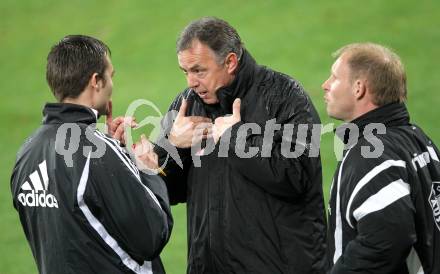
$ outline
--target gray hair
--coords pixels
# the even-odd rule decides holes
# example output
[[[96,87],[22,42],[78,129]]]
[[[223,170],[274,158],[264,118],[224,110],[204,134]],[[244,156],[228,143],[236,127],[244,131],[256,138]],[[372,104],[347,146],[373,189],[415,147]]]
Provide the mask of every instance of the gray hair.
[[[206,45],[212,50],[214,51],[218,63],[222,63],[228,54],[232,52],[236,54],[239,60],[240,59],[243,51],[243,44],[236,30],[225,21],[214,17],[203,17],[203,18],[193,21],[183,29],[177,41],[176,48],[177,53],[187,49],[191,48],[193,41],[197,40]]]

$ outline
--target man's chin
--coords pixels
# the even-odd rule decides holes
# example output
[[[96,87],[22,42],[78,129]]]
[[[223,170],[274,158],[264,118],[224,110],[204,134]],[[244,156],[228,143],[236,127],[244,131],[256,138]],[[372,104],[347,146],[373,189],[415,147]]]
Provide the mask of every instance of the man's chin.
[[[206,104],[217,104],[219,102],[217,98],[213,99],[215,98],[205,98],[207,99],[202,99],[202,101]]]
[[[328,116],[333,119],[340,120],[336,114],[330,109],[329,108],[328,106],[326,110]]]
[[[340,115],[338,115],[327,112],[328,116],[333,119],[341,121],[345,121],[346,122]]]

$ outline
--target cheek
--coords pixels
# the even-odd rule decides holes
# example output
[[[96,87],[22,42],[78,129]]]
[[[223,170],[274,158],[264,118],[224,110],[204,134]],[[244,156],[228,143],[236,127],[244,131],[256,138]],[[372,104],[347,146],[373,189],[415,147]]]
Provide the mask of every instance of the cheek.
[[[329,91],[328,95],[333,98],[337,97],[338,88],[336,83],[334,82],[330,84],[329,87]]]
[[[338,82],[334,82],[331,86],[331,92],[330,92],[332,97],[336,99],[343,99],[343,95],[345,91],[345,90],[342,85]]]
[[[200,81],[200,84],[211,93],[215,91],[216,89],[217,83],[215,79],[217,78],[210,76],[209,78],[208,76],[206,77]]]

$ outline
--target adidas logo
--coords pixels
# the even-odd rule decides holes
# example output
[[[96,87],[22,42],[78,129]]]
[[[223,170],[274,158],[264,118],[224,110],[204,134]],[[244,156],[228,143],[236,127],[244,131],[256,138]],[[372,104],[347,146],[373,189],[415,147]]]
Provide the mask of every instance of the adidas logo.
[[[27,181],[20,187],[23,192],[18,195],[18,200],[23,206],[34,207],[43,207],[58,208],[58,203],[56,198],[54,195],[46,193],[48,188],[49,179],[48,177],[46,161],[45,160],[39,164],[40,175],[36,169],[29,177],[32,185]]]

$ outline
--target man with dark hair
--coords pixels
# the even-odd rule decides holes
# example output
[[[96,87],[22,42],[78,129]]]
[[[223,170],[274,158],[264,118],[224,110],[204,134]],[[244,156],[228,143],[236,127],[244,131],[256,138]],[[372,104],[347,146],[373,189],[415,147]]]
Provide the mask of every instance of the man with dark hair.
[[[400,59],[394,52],[380,45],[369,43],[359,43],[345,46],[335,53],[336,60],[332,67],[329,79],[322,84],[329,116],[347,123],[336,129],[346,146],[343,157],[334,175],[329,208],[329,260],[333,266],[331,274],[354,273],[400,274],[405,273],[440,273],[440,180],[439,150],[418,126],[410,123],[409,115],[404,102],[406,98],[406,74]]]
[[[18,211],[25,234],[30,245],[40,273],[164,273],[159,254],[169,238],[172,226],[168,198],[164,184],[158,176],[148,176],[139,171],[127,155],[119,141],[96,130],[95,126],[99,115],[107,115],[111,135],[120,139],[124,126],[123,117],[111,121],[111,103],[113,67],[110,58],[110,50],[104,43],[94,38],[80,35],[72,35],[64,38],[50,50],[47,60],[47,81],[59,103],[47,103],[43,111],[44,117],[42,126],[26,141],[19,151],[11,179],[11,188],[14,206]]]
[[[303,146],[305,153],[297,158],[286,158],[281,150],[284,127],[306,124],[310,126],[307,132],[310,139],[311,124],[320,124],[318,115],[309,97],[297,81],[288,76],[257,64],[244,46],[236,30],[221,19],[206,17],[191,23],[182,32],[177,43],[178,62],[187,79],[188,87],[176,97],[170,108],[178,112],[176,119],[170,124],[164,123],[166,138],[158,143],[167,142],[177,148],[179,159],[171,159],[162,146],[156,146],[160,166],[165,164],[166,181],[172,203],[186,202],[188,214],[188,273],[323,273],[325,269],[325,237],[326,225],[323,201],[321,165],[319,154],[309,158],[309,144],[295,142],[295,135],[287,137],[288,149]],[[260,151],[248,157],[241,157],[235,147]],[[204,148],[195,152],[200,158],[200,165],[193,163],[191,151],[201,143]],[[249,134],[244,130],[249,123],[260,126],[261,132]],[[267,136],[273,137],[273,142],[264,142]],[[212,152],[208,154],[207,149],[213,142]],[[183,164],[183,170],[178,164],[180,158]],[[266,129],[266,125],[275,125],[270,129]]]

